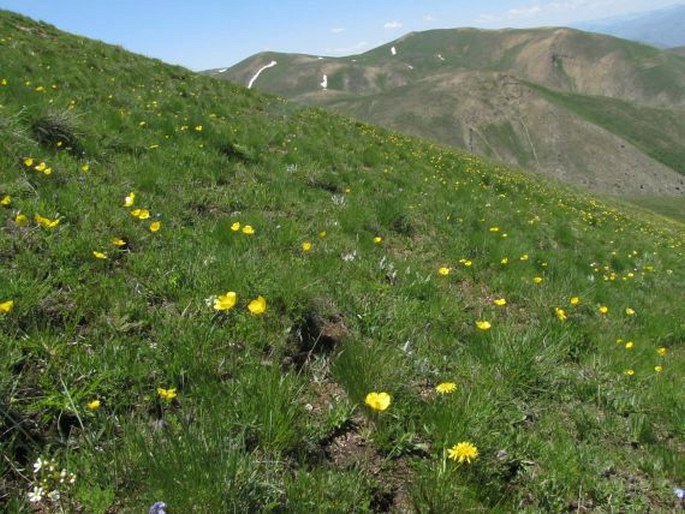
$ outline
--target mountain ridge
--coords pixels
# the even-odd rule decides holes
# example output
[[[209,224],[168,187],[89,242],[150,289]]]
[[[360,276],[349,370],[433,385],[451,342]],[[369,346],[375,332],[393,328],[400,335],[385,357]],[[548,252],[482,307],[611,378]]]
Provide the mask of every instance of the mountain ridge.
[[[410,33],[394,41],[359,55],[338,58],[271,52],[258,54],[221,73],[208,69],[209,75],[245,84],[257,68],[273,60],[279,63],[259,77],[253,86],[306,104],[325,106],[345,114],[441,142],[495,159],[615,194],[636,193],[683,195],[681,158],[685,155],[685,125],[672,119],[671,110],[685,111],[685,59],[673,52],[665,52],[646,45],[566,28],[544,28],[536,29],[442,29]],[[615,109],[592,117],[534,89],[529,84],[565,94],[573,94],[580,103],[603,97],[628,104],[633,114],[629,120]],[[664,155],[644,150],[659,138],[659,127],[673,131],[662,140],[674,142]],[[548,124],[555,125],[557,145],[541,158],[538,149],[550,143]],[[641,131],[641,115],[650,125],[650,132]],[[594,148],[587,159],[581,156],[581,149]],[[325,90],[320,83],[325,74],[327,82]],[[534,121],[510,124],[528,118]],[[574,145],[560,143],[574,139]]]

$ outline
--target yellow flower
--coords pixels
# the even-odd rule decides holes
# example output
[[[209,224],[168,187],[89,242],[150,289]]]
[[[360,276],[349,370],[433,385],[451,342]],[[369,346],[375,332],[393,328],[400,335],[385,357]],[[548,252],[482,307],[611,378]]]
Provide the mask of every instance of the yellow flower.
[[[629,341],[625,343],[625,348],[629,350],[634,348],[634,342],[630,341]]]
[[[564,309],[557,307],[555,307],[555,314],[557,318],[561,321],[566,321],[567,319],[567,315]]]
[[[89,164],[86,163],[81,166],[81,170],[84,172],[88,172],[90,169],[90,168]]]
[[[577,296],[572,296],[569,301],[571,305],[576,306],[580,304],[580,298]]]
[[[520,261],[525,261],[529,260],[529,258],[528,254],[524,254],[520,257]]]
[[[37,223],[45,228],[53,228],[57,226],[61,220],[57,219],[51,220],[38,214],[34,214],[34,219]]]
[[[508,303],[507,302],[505,298],[498,298],[494,300],[493,303],[498,306],[504,306]]]
[[[266,310],[266,301],[264,297],[258,296],[257,298],[252,300],[248,305],[248,309],[251,313],[255,315],[259,315],[263,314]]]
[[[503,257],[500,262],[503,265],[507,265],[509,261],[508,257]]]
[[[492,232],[499,232],[499,227],[495,226],[493,226],[489,228],[489,231]]]
[[[319,232],[319,237],[321,238],[325,238],[327,235],[327,231],[323,230]]]
[[[230,228],[232,231],[236,232],[240,230],[241,226],[240,222],[237,221],[233,223]]]
[[[629,316],[632,316],[636,314],[636,311],[633,309],[629,307],[625,309],[625,314]]]
[[[450,269],[447,267],[443,267],[445,266],[438,268],[438,273],[443,276],[447,276],[450,272]]]
[[[453,446],[452,448],[448,449],[448,457],[453,460],[462,463],[465,461],[468,463],[471,463],[471,461],[476,459],[478,455],[478,451],[476,446],[469,442],[460,442]]]
[[[17,214],[17,215],[14,220],[15,224],[19,226],[26,226],[29,222],[29,220],[27,216],[23,214]]]
[[[657,349],[657,351],[658,355],[663,356],[667,355],[668,353],[668,348],[664,347],[661,347]]]
[[[135,199],[136,196],[134,192],[130,192],[129,195],[124,198],[124,202],[123,206],[129,208],[127,207],[131,207],[134,205]]]
[[[488,321],[482,320],[480,320],[475,322],[478,329],[485,331],[490,329],[492,324]]]
[[[213,308],[218,311],[222,311],[229,310],[235,306],[237,300],[237,296],[235,292],[229,291],[224,295],[218,296],[214,302]]]
[[[658,365],[654,367],[654,371],[658,373],[664,372],[663,371],[663,367],[659,365]]]
[[[633,376],[635,372],[633,369],[626,369],[622,372],[627,376]]]
[[[457,387],[456,383],[450,382],[443,382],[438,384],[435,388],[436,392],[440,394],[446,394],[454,392],[457,388]]]
[[[0,200],[0,205],[7,206],[8,206],[11,204],[12,200],[10,195],[4,195]]]
[[[605,315],[607,314],[609,309],[608,308],[608,307],[603,305],[598,308],[598,312],[603,315]]]
[[[158,395],[162,400],[169,401],[173,400],[177,395],[176,390],[176,388],[165,389],[158,386],[157,391]]]
[[[203,126],[202,125],[198,125],[194,127],[194,130],[197,132],[201,132],[203,130]]]
[[[0,313],[4,313],[2,314],[9,313],[14,307],[14,301],[12,300],[8,300],[1,303],[0,304]]]
[[[365,400],[365,404],[372,409],[378,411],[385,411],[389,406],[391,402],[391,396],[386,392],[371,392],[366,395]]]
[[[307,241],[308,242],[303,242],[301,246],[302,251],[307,252],[311,250],[312,248],[312,243]]]
[[[135,209],[130,212],[132,216],[137,218],[140,220],[144,220],[149,219],[150,215],[150,213],[148,209]]]
[[[161,226],[161,222],[159,221],[154,221],[150,224],[149,228],[150,232],[157,232],[160,230]]]
[[[375,236],[373,239],[373,243],[376,244],[380,244],[382,242],[382,238],[379,236]]]
[[[96,259],[99,259],[104,260],[109,258],[105,252],[93,251],[93,254]]]
[[[27,158],[25,158],[23,162],[26,167],[32,167],[34,162],[33,158],[29,157]]]
[[[119,247],[125,246],[127,244],[125,240],[117,237],[113,237],[111,240],[111,243],[116,246]]]
[[[91,411],[95,411],[99,409],[101,407],[101,403],[100,400],[96,399],[91,401],[86,404],[86,408]]]
[[[532,280],[534,284],[541,284],[543,281],[544,280],[543,277],[537,276],[532,279]]]
[[[245,225],[242,229],[242,233],[248,235],[254,235],[255,233],[255,232],[254,228],[250,225]]]

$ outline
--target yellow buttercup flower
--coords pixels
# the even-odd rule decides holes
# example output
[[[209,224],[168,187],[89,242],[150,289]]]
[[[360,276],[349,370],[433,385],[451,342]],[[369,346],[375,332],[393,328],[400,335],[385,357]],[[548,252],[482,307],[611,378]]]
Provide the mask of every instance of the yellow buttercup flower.
[[[101,407],[101,403],[100,400],[96,399],[91,401],[86,404],[86,408],[91,411],[95,411],[99,409]]]
[[[29,223],[29,219],[26,215],[19,213],[21,214],[17,214],[14,220],[15,224],[19,226],[25,226]]]
[[[127,244],[125,240],[117,237],[113,237],[111,240],[111,243],[116,246],[119,247],[125,246]]]
[[[608,308],[608,307],[603,305],[598,308],[598,312],[603,315],[605,315],[607,314],[609,309]]]
[[[622,372],[627,376],[632,376],[636,373],[635,372],[634,370],[629,368],[630,369],[626,369]]]
[[[40,225],[45,228],[53,228],[57,226],[61,220],[57,219],[51,220],[48,218],[44,217],[39,214],[35,214],[34,216],[34,220]]]
[[[123,206],[128,208],[129,207],[133,206],[135,202],[136,195],[134,192],[130,192],[129,195],[124,198],[124,202]]]
[[[537,276],[532,279],[532,280],[534,284],[541,284],[543,281],[544,280],[543,277]]]
[[[1,303],[0,304],[0,313],[1,313],[5,314],[10,312],[14,307],[14,301],[12,300],[8,300]]]
[[[32,167],[34,163],[34,162],[33,158],[29,157],[27,158],[25,158],[23,162],[26,167]]]
[[[161,226],[161,222],[159,221],[154,221],[150,224],[149,228],[150,232],[157,232],[160,230]]]
[[[224,295],[218,296],[214,302],[213,308],[218,311],[222,311],[229,310],[235,306],[237,300],[237,296],[235,292],[229,291]]]
[[[438,273],[443,276],[445,276],[449,275],[450,271],[451,270],[447,267],[443,267],[445,266],[438,268]]]
[[[478,329],[485,331],[490,329],[492,324],[488,321],[482,320],[480,320],[475,322]]]
[[[508,257],[503,257],[500,262],[503,265],[507,265],[509,261]]]
[[[634,343],[633,341],[629,341],[625,343],[625,348],[629,350],[634,348]]]
[[[311,242],[306,241],[301,244],[301,247],[302,251],[307,252],[311,250],[313,245],[312,244]]]
[[[158,386],[157,391],[158,395],[162,400],[166,401],[170,401],[174,399],[177,395],[176,390],[176,388],[165,389]]]
[[[663,367],[659,365],[658,365],[654,367],[654,371],[658,373],[664,372],[663,371]]]
[[[255,229],[250,225],[245,225],[242,229],[242,233],[248,235],[254,235],[255,233]]]
[[[97,251],[93,251],[93,254],[96,259],[98,259],[103,260],[108,259],[108,255],[104,252]]]
[[[373,239],[373,243],[376,244],[380,244],[382,242],[382,238],[379,236],[375,236]]]
[[[454,392],[457,388],[457,387],[456,383],[452,382],[443,382],[438,384],[435,388],[436,392],[440,394],[446,394]]]
[[[365,400],[365,404],[372,409],[378,411],[385,411],[389,406],[391,402],[391,396],[386,392],[371,392],[366,395]]]
[[[134,217],[140,220],[144,220],[149,219],[150,215],[150,213],[148,209],[135,209],[129,212]]]
[[[657,349],[657,351],[658,355],[663,356],[667,355],[668,353],[668,348],[664,347],[661,347]]]
[[[498,306],[504,306],[508,303],[507,302],[505,298],[498,298],[494,300],[493,303]]]
[[[629,316],[632,316],[636,314],[636,311],[633,309],[629,307],[625,309],[625,314]]]
[[[557,318],[561,321],[566,321],[567,319],[567,315],[564,309],[557,307],[555,307],[555,314]]]
[[[241,226],[240,222],[235,221],[230,227],[232,231],[236,232],[240,230]]]
[[[201,132],[203,130],[203,126],[202,125],[198,125],[194,127],[194,130],[197,132]]]
[[[12,200],[10,195],[4,195],[0,200],[0,205],[7,206],[9,206],[12,202]]]
[[[452,448],[448,449],[448,457],[453,460],[461,463],[465,462],[470,463],[477,458],[478,454],[477,447],[469,442],[466,441],[455,444]]]
[[[263,314],[266,310],[266,301],[264,297],[258,296],[257,298],[251,301],[248,305],[248,309],[251,313],[255,315],[259,315]]]
[[[569,301],[571,305],[576,306],[580,304],[580,298],[577,296],[572,296]]]

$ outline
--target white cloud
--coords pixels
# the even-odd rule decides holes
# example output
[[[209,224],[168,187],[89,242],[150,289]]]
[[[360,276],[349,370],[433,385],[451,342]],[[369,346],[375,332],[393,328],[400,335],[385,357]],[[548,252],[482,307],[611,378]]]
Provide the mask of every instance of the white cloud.
[[[511,9],[506,13],[511,17],[531,17],[539,14],[544,10],[538,5],[528,6],[530,7],[520,8],[515,8]]]
[[[392,30],[397,29],[402,27],[403,25],[401,22],[397,21],[392,21],[390,22],[386,22],[384,25],[384,29],[388,30]]]
[[[341,27],[335,27],[331,29],[331,31],[332,33],[337,34],[341,33],[345,31],[345,28]]]

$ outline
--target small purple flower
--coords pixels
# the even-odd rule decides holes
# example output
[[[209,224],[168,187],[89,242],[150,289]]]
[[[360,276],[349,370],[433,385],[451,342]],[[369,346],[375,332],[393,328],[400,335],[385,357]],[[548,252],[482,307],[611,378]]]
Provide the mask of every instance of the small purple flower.
[[[149,514],[167,514],[166,510],[167,506],[164,502],[160,501],[159,502],[155,502],[150,508],[149,510]]]

